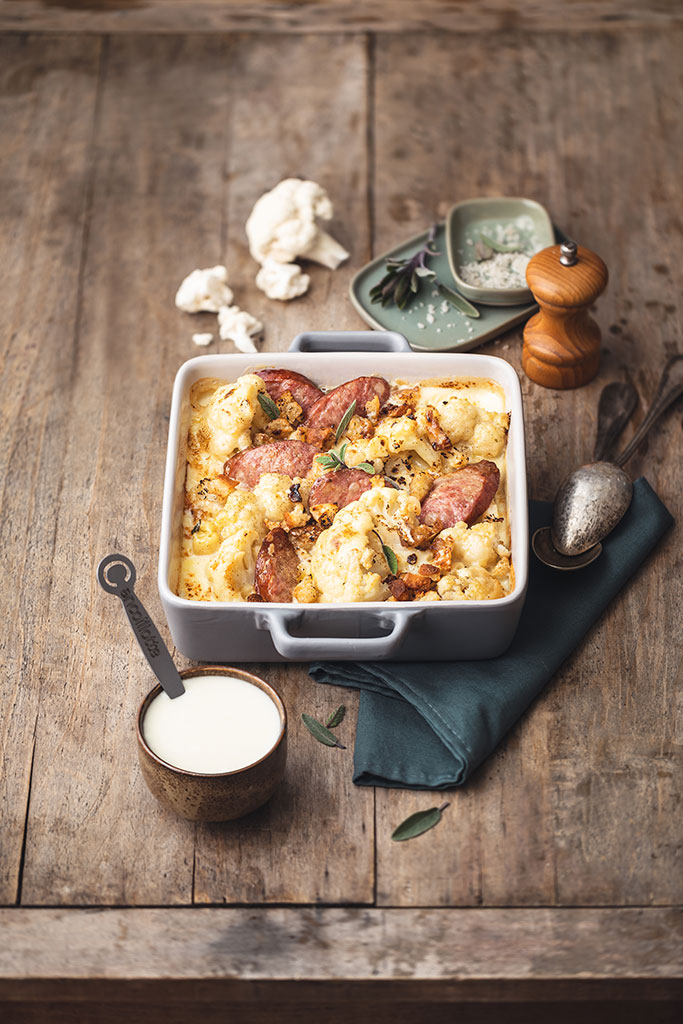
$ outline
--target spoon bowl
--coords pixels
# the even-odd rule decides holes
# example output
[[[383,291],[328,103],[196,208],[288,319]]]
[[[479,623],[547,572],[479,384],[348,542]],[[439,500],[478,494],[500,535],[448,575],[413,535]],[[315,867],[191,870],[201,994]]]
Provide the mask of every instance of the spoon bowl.
[[[582,568],[598,557],[602,549],[600,542],[614,529],[629,507],[632,495],[632,483],[629,476],[621,467],[631,458],[655,422],[683,393],[683,355],[675,355],[666,363],[652,405],[627,447],[611,461],[604,461],[604,455],[629,418],[633,405],[627,390],[611,384],[601,396],[600,421],[594,462],[583,466],[569,474],[561,484],[554,503],[552,528],[547,536],[539,530],[531,542],[537,558],[553,569]],[[568,559],[575,559],[574,565],[567,564]]]
[[[582,555],[595,547],[619,522],[630,505],[632,494],[632,483],[627,473],[615,464],[607,462],[597,462],[580,467],[567,476],[561,485],[556,498],[553,511],[552,540],[555,549],[564,556],[575,556]]]

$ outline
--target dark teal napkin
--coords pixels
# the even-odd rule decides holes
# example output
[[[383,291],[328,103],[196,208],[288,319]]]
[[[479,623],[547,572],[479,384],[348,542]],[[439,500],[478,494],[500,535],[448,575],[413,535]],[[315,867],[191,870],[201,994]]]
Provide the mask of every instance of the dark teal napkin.
[[[449,788],[464,783],[516,722],[673,523],[673,518],[643,477],[635,482],[632,504],[619,525],[603,544],[603,553],[591,566],[574,573],[561,573],[544,567],[531,552],[528,592],[518,631],[507,653],[493,660],[427,663],[372,662],[360,664],[349,662],[313,664],[309,672],[317,682],[362,689],[354,755],[354,780],[355,784],[414,789]],[[530,533],[551,521],[551,503],[530,502]]]

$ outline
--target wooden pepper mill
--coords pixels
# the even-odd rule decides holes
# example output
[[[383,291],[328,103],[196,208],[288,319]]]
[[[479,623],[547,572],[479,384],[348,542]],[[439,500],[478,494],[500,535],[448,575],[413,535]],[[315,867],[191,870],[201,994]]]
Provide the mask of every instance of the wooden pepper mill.
[[[530,259],[526,272],[527,282],[541,309],[525,325],[522,365],[525,372],[530,379],[544,387],[558,389],[568,389],[584,385],[596,375],[598,369],[601,332],[596,322],[586,312],[607,286],[608,273],[604,262],[592,251],[569,241],[543,250]]]

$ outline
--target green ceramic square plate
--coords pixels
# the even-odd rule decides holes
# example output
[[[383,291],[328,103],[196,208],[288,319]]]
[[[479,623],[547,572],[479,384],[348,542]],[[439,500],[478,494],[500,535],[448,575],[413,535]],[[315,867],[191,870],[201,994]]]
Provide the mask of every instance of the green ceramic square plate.
[[[486,284],[469,284],[462,275],[462,265],[473,264],[474,278],[487,268],[488,260],[478,261],[475,245],[489,240],[508,249],[497,257],[502,260],[519,259],[519,253],[529,256],[554,244],[553,226],[545,207],[533,200],[516,197],[482,197],[457,203],[450,209],[446,221],[446,240],[448,261],[458,291],[471,302],[500,306],[527,305],[534,300],[527,286],[499,288]]]
[[[385,307],[371,302],[370,291],[385,275],[385,259],[410,257],[425,244],[429,234],[425,231],[372,261],[357,272],[350,283],[350,298],[356,310],[368,325],[379,330],[397,331],[405,336],[415,351],[468,351],[526,321],[538,308],[536,304],[509,306],[478,306],[479,318],[470,318],[452,308],[427,280],[410,306],[402,311],[393,305]],[[448,287],[458,290],[449,266],[446,249],[445,226],[440,224],[432,246],[439,252],[429,262],[430,268],[435,270],[439,280]],[[565,236],[556,228],[557,241],[564,240]]]

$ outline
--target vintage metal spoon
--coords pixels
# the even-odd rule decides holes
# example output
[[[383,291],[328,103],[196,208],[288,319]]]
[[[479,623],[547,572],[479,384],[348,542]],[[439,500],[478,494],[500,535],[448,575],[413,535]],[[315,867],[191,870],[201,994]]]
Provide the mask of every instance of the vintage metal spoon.
[[[536,532],[531,542],[537,557],[551,567],[561,569],[582,568],[598,557],[602,549],[599,542],[613,530],[629,507],[632,495],[631,479],[621,467],[631,458],[650,429],[663,413],[683,392],[683,355],[676,355],[667,362],[651,407],[628,446],[612,461],[597,461],[577,469],[564,480],[555,499],[552,528]]]
[[[104,590],[119,597],[141,648],[161,686],[171,699],[182,695],[185,691],[185,687],[171,656],[159,632],[134,592],[136,573],[133,563],[127,557],[120,554],[110,554],[100,561],[97,571],[98,580]]]

